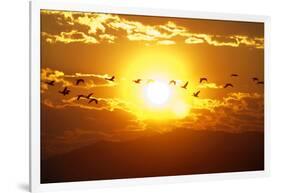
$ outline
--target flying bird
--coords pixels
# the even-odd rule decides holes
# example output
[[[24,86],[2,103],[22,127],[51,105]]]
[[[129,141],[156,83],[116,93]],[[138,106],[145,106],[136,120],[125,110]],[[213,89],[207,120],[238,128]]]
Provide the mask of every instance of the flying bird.
[[[258,81],[257,84],[264,84],[264,81]]]
[[[105,78],[105,80],[112,81],[112,83],[115,79],[115,76],[110,77],[112,78]]]
[[[207,78],[200,78],[200,81],[198,82],[202,83],[204,81],[208,82]]]
[[[90,97],[94,94],[92,93],[91,93],[86,96],[84,96],[85,98],[90,99]]]
[[[225,84],[223,88],[232,87],[234,86],[230,83],[226,83],[228,84]]]
[[[77,98],[78,101],[81,97],[85,97],[86,99],[85,95],[78,95]]]
[[[91,98],[88,103],[90,103],[94,101],[97,105],[98,104],[98,100],[94,98]]]
[[[180,87],[186,89],[189,82],[188,81],[182,86]]]
[[[76,85],[79,85],[81,83],[85,83],[84,79],[77,79],[76,81]]]
[[[172,81],[169,81],[170,86],[172,84],[176,85],[176,81],[174,80],[170,80]]]
[[[133,80],[133,82],[137,83],[135,84],[140,84],[142,80],[140,79],[136,79],[138,80]]]
[[[240,75],[236,74],[231,74],[231,77],[238,77]]]
[[[54,80],[45,82],[47,84],[51,86],[54,86],[55,81]]]
[[[63,91],[59,91],[59,93],[63,94],[64,96],[70,93],[70,91],[66,86]]]
[[[195,92],[197,93],[193,93],[194,98],[195,97],[199,97],[198,96],[200,92],[200,91]]]
[[[253,77],[252,79],[254,82],[258,81],[258,78],[257,77]]]

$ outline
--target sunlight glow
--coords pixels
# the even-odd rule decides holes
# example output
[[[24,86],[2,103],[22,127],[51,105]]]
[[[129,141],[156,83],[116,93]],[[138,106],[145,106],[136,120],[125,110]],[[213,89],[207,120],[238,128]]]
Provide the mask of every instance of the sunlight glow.
[[[119,93],[122,98],[128,102],[130,111],[134,113],[140,120],[157,120],[161,121],[175,119],[173,120],[181,119],[189,115],[189,110],[191,107],[191,94],[193,87],[191,84],[187,90],[180,87],[188,80],[192,82],[194,78],[191,72],[193,71],[192,64],[193,63],[192,59],[188,59],[188,62],[184,62],[186,59],[186,53],[176,51],[168,51],[163,47],[156,46],[154,47],[146,47],[132,54],[130,54],[125,63],[124,67],[118,76],[125,77],[127,81],[119,81]],[[169,84],[170,80],[178,80],[176,85]],[[131,80],[141,79],[140,83],[136,83]],[[148,84],[148,80],[154,80]]]
[[[174,113],[178,118],[182,118],[186,116],[187,116],[188,112],[189,114],[190,109],[190,105],[189,105],[186,103],[182,101],[178,101],[174,103],[172,107],[172,109]]]
[[[155,82],[148,85],[145,90],[146,94],[147,97],[149,101],[153,104],[157,105],[161,105],[165,103],[169,99],[171,92],[169,86],[167,84],[160,82]]]

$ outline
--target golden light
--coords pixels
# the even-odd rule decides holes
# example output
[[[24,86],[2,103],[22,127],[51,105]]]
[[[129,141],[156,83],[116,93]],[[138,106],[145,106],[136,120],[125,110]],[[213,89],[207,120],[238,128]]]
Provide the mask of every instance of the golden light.
[[[162,82],[157,82],[159,81],[152,83],[148,84],[145,88],[145,92],[146,96],[149,101],[150,102],[155,105],[161,105],[167,102],[171,94],[171,92],[170,87],[166,84]]]
[[[178,102],[174,102],[171,108],[174,113],[176,117],[181,118],[185,117],[189,112],[190,110],[190,105],[185,102],[181,101],[176,101]]]
[[[161,120],[159,121],[174,119],[180,119],[186,117],[189,113],[191,107],[190,104],[190,95],[189,90],[180,88],[187,80],[192,81],[193,77],[192,61],[190,60],[186,62],[185,54],[177,50],[172,51],[168,50],[164,47],[154,46],[156,47],[141,47],[141,51],[129,55],[125,64],[120,72],[120,77],[125,77],[126,81],[124,80],[119,86],[119,91],[120,97],[130,104],[128,110],[136,115],[139,119],[154,120]],[[169,85],[169,80],[178,80],[177,85]],[[138,79],[142,80],[139,84],[132,81]],[[147,80],[153,80],[155,81],[147,84]]]

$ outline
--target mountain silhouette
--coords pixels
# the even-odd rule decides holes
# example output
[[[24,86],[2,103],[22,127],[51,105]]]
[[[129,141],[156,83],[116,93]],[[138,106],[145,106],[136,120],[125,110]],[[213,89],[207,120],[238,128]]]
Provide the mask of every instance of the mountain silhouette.
[[[182,129],[178,129],[167,133],[144,137],[128,141],[118,142],[100,141],[88,146],[83,147],[64,154],[53,156],[41,161],[41,183],[69,182],[74,181],[81,181],[147,177],[213,173],[264,170],[264,136],[262,132],[229,133],[218,131],[201,131]]]

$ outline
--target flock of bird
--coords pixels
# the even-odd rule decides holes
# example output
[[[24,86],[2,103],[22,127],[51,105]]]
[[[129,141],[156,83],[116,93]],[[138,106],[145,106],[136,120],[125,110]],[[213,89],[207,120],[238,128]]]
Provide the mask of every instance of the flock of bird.
[[[75,100],[79,100],[82,98],[88,99],[88,103],[96,102],[94,103],[98,104],[98,99],[93,97],[92,98],[93,93],[89,93],[91,94],[85,95],[81,94],[77,95],[77,99]],[[64,88],[65,89],[57,91],[61,94],[65,96],[69,94],[70,93],[70,89],[68,87],[64,87]],[[255,77],[254,76],[251,80],[257,84],[264,84],[264,81],[260,81],[259,78]],[[43,82],[46,84],[50,86],[55,86],[55,81],[54,80]],[[77,85],[86,83],[85,82],[85,80],[80,78],[81,79],[77,79],[75,83]],[[199,79],[199,83],[201,84],[209,81],[208,80],[206,77],[205,77],[203,77]],[[176,86],[178,84],[176,80],[170,80],[168,85],[172,85]],[[109,78],[105,78],[105,80],[112,82],[116,81],[115,80],[115,76],[113,76]],[[132,81],[135,82],[133,83],[139,84],[143,82],[145,80],[141,79],[137,79]],[[235,86],[231,83],[226,83],[223,87],[224,88],[233,87]],[[184,85],[180,86],[181,88],[186,89],[189,83],[187,80]],[[194,98],[195,97],[199,97],[200,90],[198,91],[193,93]],[[155,82],[155,80],[151,79],[149,79],[145,81],[148,84]],[[240,75],[236,74],[232,74],[229,76],[233,77],[237,77]]]

